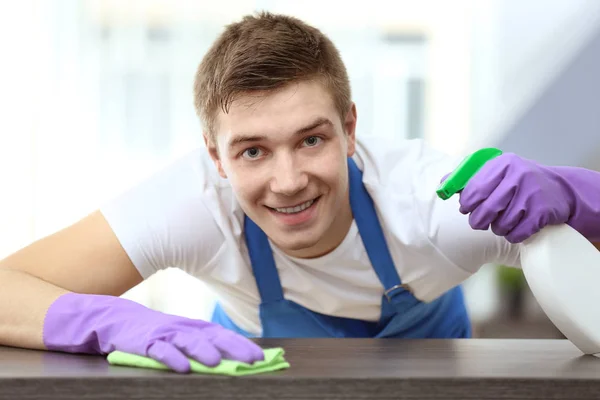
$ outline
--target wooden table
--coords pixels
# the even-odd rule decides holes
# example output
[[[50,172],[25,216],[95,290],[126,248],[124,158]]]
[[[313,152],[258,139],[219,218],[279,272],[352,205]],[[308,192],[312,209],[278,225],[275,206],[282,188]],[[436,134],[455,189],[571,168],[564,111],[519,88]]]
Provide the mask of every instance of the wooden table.
[[[103,357],[64,354],[0,347],[0,399],[205,399],[361,399],[365,400],[388,399],[600,399],[600,358],[583,355],[567,340],[505,340],[483,339],[457,340],[380,340],[330,339],[320,340],[285,340],[259,340],[262,347],[283,346],[292,368],[283,371],[245,377],[181,375],[170,372],[110,366]]]

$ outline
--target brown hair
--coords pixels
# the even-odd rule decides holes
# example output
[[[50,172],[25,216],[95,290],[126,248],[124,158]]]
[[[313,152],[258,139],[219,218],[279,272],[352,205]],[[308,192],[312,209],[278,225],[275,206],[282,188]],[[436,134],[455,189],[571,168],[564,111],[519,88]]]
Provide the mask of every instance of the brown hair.
[[[351,89],[346,69],[337,49],[330,39],[319,30],[293,17],[262,12],[255,16],[245,16],[241,21],[230,24],[217,39],[202,60],[196,72],[194,87],[194,95],[196,111],[202,122],[204,130],[210,139],[214,140],[217,109],[227,113],[233,101],[239,96],[251,92],[272,91],[292,82],[303,80],[320,79],[330,92],[341,118],[344,118],[351,104]]]

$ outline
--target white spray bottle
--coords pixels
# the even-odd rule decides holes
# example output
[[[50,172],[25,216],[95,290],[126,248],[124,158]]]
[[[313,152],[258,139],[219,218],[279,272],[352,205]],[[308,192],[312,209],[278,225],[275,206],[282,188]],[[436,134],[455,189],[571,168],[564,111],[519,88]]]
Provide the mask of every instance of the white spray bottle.
[[[600,276],[600,253],[591,242],[567,224],[547,226],[520,244],[520,258],[522,269],[531,291],[543,310],[551,321],[569,340],[585,354],[600,354],[600,292],[599,288]],[[485,148],[475,152],[464,159],[461,163],[442,183],[437,191],[438,196],[444,200],[461,191],[486,162],[502,154],[500,150],[493,148]]]

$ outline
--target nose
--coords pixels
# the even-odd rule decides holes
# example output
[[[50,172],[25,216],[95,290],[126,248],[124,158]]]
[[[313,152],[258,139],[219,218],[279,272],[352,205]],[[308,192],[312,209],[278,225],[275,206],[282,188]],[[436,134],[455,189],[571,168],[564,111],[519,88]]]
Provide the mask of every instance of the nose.
[[[270,187],[272,192],[288,196],[292,196],[305,189],[308,183],[308,179],[307,175],[297,164],[293,157],[285,155],[280,157],[273,166],[271,183]]]

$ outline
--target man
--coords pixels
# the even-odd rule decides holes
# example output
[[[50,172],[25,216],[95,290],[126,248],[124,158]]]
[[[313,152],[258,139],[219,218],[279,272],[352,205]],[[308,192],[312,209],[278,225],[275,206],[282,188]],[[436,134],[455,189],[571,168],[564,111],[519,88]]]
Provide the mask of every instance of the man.
[[[485,264],[493,262],[519,267],[519,243],[549,224],[568,223],[592,241],[600,240],[600,174],[583,169],[543,166],[508,153],[488,163],[455,200],[440,201],[434,192],[440,181],[460,161],[434,151],[420,141],[357,140],[355,132],[357,118],[346,70],[334,45],[321,32],[294,18],[263,13],[228,26],[201,62],[195,81],[195,103],[203,125],[207,150],[193,152],[80,221],[13,254],[0,263],[0,344],[58,351],[103,354],[119,350],[151,357],[179,372],[189,372],[189,357],[207,365],[217,365],[223,357],[251,363],[262,358],[262,350],[247,337],[470,337],[470,325],[459,284]],[[161,268],[178,267],[206,282],[220,298],[212,321],[200,321],[164,314],[117,297]]]

